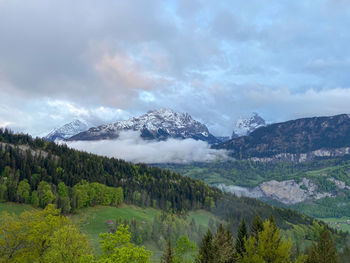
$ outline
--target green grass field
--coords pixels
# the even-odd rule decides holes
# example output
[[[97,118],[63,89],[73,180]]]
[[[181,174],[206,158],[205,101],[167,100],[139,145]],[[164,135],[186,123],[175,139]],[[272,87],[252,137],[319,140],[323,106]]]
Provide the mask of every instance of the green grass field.
[[[24,204],[12,203],[0,203],[0,215],[2,212],[6,212],[11,214],[15,213],[14,214],[18,215],[23,212],[27,210],[30,210],[35,209],[32,206]]]
[[[78,225],[81,230],[87,235],[90,243],[95,250],[96,254],[100,254],[99,243],[99,234],[104,233],[108,230],[107,227],[106,220],[126,219],[130,220],[135,219],[142,222],[152,222],[154,217],[162,211],[152,208],[143,208],[124,204],[119,207],[99,206],[86,208],[79,210],[76,214],[68,215],[74,224]],[[197,225],[207,228],[209,220],[211,217],[214,221],[221,222],[219,219],[209,212],[204,210],[190,211],[186,219],[189,223],[193,218]],[[34,208],[29,205],[25,205],[14,203],[0,203],[0,213],[4,211],[18,215],[24,211]],[[159,250],[158,246],[154,242],[146,241],[144,244],[147,249],[151,250],[153,254],[152,258],[152,262],[158,262],[163,252]]]
[[[115,221],[117,218],[130,220],[135,219],[139,221],[151,221],[158,212],[156,209],[150,208],[142,208],[134,206],[123,205],[120,207],[111,207],[101,206],[91,207],[79,210],[78,212],[70,217],[74,224],[78,224],[82,231],[87,234],[89,239],[95,248],[99,248],[99,233],[105,233],[107,230],[106,220],[111,220]]]

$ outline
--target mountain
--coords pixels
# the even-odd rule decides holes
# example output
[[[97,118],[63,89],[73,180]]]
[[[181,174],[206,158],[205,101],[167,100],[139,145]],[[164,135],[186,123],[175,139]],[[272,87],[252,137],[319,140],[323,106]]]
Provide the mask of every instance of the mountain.
[[[350,115],[345,114],[328,117],[321,117],[305,118],[279,123],[272,124],[267,126],[258,128],[249,135],[232,139],[232,140],[213,146],[213,148],[229,150],[232,157],[239,159],[249,159],[257,161],[293,161],[298,162],[310,160],[319,157],[335,157],[350,154]]]
[[[139,117],[134,117],[124,121],[120,121],[106,125],[91,128],[87,131],[82,132],[70,138],[69,140],[90,140],[113,139],[118,138],[120,131],[140,131],[142,138],[150,140],[156,139],[157,140],[164,140],[171,138],[185,139],[190,138],[197,140],[202,140],[212,144],[220,142],[216,137],[209,133],[208,128],[203,124],[195,120],[187,113],[178,113],[168,109],[162,109],[158,110],[149,111],[145,114]]]
[[[225,142],[230,140],[231,139],[230,136],[216,136],[217,139],[221,142]]]
[[[69,148],[64,144],[57,144],[53,142],[46,142],[42,139],[34,138],[24,134],[14,134],[7,130],[0,129],[0,172],[8,178],[6,182],[0,178],[0,188],[3,192],[3,201],[20,202],[17,189],[21,184],[17,178],[20,173],[21,179],[27,186],[30,182],[29,193],[45,185],[53,197],[58,199],[57,208],[65,207],[75,213],[78,209],[96,204],[100,198],[88,199],[94,194],[107,195],[109,201],[105,204],[109,204],[115,197],[113,193],[104,191],[100,184],[110,187],[122,189],[124,203],[148,207],[159,208],[174,214],[181,214],[183,221],[185,212],[197,209],[204,209],[211,212],[225,222],[229,228],[236,231],[240,221],[244,218],[250,223],[257,212],[263,218],[267,218],[272,215],[279,226],[285,229],[290,228],[291,224],[303,224],[307,227],[312,223],[313,219],[289,210],[276,208],[253,199],[235,196],[230,194],[225,194],[217,188],[166,169],[162,169],[141,164],[133,164],[114,158],[108,158],[74,150]],[[74,200],[69,207],[60,202],[57,190],[59,184],[63,183],[67,187],[68,200]],[[44,208],[45,204],[43,197],[39,195],[39,206]],[[16,182],[11,189],[6,187],[7,182]],[[38,174],[38,169],[45,172]],[[25,172],[21,171],[25,167]]]
[[[61,140],[65,140],[79,133],[87,130],[91,127],[86,121],[82,120],[75,120],[71,122],[66,124],[61,127],[57,128],[52,131],[47,135],[43,138],[49,141],[55,141],[56,139]]]
[[[236,138],[242,136],[246,136],[258,128],[266,125],[265,120],[256,113],[254,111],[253,115],[248,118],[244,118],[242,117],[237,120],[234,126],[234,129],[231,138]]]

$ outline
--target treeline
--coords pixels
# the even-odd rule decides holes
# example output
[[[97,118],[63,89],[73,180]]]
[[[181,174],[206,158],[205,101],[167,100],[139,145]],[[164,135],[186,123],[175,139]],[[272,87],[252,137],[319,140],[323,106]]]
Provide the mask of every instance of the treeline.
[[[209,229],[203,237],[196,258],[190,261],[185,262],[209,263],[262,263],[266,262],[277,263],[319,263],[323,262],[328,263],[347,263],[350,256],[350,251],[348,247],[340,251],[338,251],[335,245],[331,234],[326,226],[322,227],[316,234],[316,240],[302,252],[299,247],[293,250],[293,244],[290,240],[282,238],[280,231],[275,222],[273,216],[264,222],[257,214],[249,228],[243,219],[239,226],[239,230],[235,239],[231,231],[220,225],[214,235]],[[185,261],[177,261],[177,259],[170,242],[164,251],[162,259],[163,263],[178,262],[183,262]]]
[[[36,190],[40,182],[44,181],[57,187],[61,181],[68,187],[73,187],[82,181],[95,182],[112,187],[123,187],[125,202],[140,205],[157,207],[168,211],[183,212],[193,209],[213,207],[222,194],[220,190],[210,187],[201,181],[188,178],[176,173],[142,164],[135,165],[118,159],[103,157],[70,149],[65,145],[60,145],[37,138],[34,139],[27,135],[21,134],[14,134],[10,131],[0,129],[0,165],[0,171],[4,171],[8,166],[19,182],[26,179],[30,185],[32,191]]]
[[[79,231],[66,216],[61,216],[61,212],[52,205],[48,205],[44,210],[25,211],[19,217],[5,213],[0,216],[0,233],[7,233],[0,236],[0,261],[5,263],[28,262],[96,263],[124,262],[145,263],[150,262],[152,252],[136,245],[132,241],[128,226],[122,224],[110,233],[100,234],[100,243],[101,253],[97,256],[91,248],[86,235]],[[292,250],[292,241],[282,238],[280,231],[272,217],[264,222],[259,216],[255,216],[249,228],[243,219],[239,226],[239,230],[235,238],[231,231],[220,225],[214,235],[209,229],[201,240],[199,250],[194,242],[189,239],[187,235],[180,236],[174,243],[168,240],[161,261],[165,263],[259,263],[267,262],[276,263],[318,263],[322,262],[333,263],[347,263],[350,256],[350,250],[346,248],[340,251],[335,247],[332,236],[326,226],[322,227],[316,235],[316,241],[309,247],[304,250]]]
[[[71,212],[81,208],[97,205],[112,205],[117,206],[123,202],[123,189],[120,187],[111,187],[98,183],[89,183],[84,180],[72,187],[66,186],[64,182],[60,182],[57,186],[46,181],[41,181],[36,184],[31,180],[31,185],[26,178],[20,181],[20,172],[17,170],[13,170],[7,165],[2,172],[0,178],[0,202],[16,202],[30,204],[36,207],[44,208],[49,204],[55,204],[64,213]]]

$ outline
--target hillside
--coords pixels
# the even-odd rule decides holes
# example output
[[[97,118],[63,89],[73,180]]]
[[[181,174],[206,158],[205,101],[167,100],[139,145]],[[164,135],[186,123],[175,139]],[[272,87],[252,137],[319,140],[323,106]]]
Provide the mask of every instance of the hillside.
[[[186,234],[195,242],[199,242],[208,227],[214,231],[221,222],[236,235],[239,223],[243,218],[250,224],[257,213],[264,219],[273,216],[277,225],[290,237],[299,244],[310,245],[310,234],[318,223],[312,218],[285,208],[278,208],[252,198],[238,197],[229,193],[224,193],[217,188],[171,171],[141,164],[136,165],[115,159],[98,156],[70,149],[65,146],[28,136],[0,130],[0,198],[2,202],[14,202],[22,204],[30,204],[35,207],[43,208],[48,204],[53,203],[71,216],[73,220],[90,237],[90,241],[96,246],[98,233],[114,229],[120,223],[130,225],[133,243],[144,244],[153,250],[158,257],[168,238],[174,241],[181,235]],[[339,247],[343,247],[347,239],[347,234],[334,232]],[[18,213],[21,209],[9,208]]]
[[[340,217],[344,215],[350,215],[350,163],[349,159],[340,158],[336,159],[316,160],[299,163],[287,162],[256,162],[247,160],[204,163],[157,165],[161,167],[167,168],[180,173],[194,179],[199,179],[211,185],[215,185],[225,191],[234,193],[238,195],[250,196],[278,206],[288,207],[303,213],[320,218],[327,217]]]
[[[270,161],[288,161],[299,162],[311,160],[316,158],[344,156],[350,154],[350,115],[344,114],[328,117],[321,117],[305,118],[279,123],[272,124],[265,127],[260,127],[247,136],[239,137],[212,147],[216,149],[225,149],[230,151],[230,155],[237,159],[248,159],[265,162]]]
[[[208,185],[199,180],[195,180],[167,170],[140,164],[135,165],[120,160],[98,156],[70,149],[64,145],[60,145],[40,139],[33,139],[28,135],[13,134],[6,130],[0,130],[0,140],[3,144],[0,150],[1,191],[0,197],[3,201],[22,202],[31,202],[30,194],[35,192],[39,200],[35,202],[42,207],[49,202],[57,202],[58,206],[69,207],[68,211],[74,211],[79,208],[91,206],[98,204],[117,204],[121,202],[143,206],[159,208],[169,212],[182,213],[195,209],[205,209],[213,212],[224,220],[230,222],[232,230],[236,231],[239,222],[244,216],[248,222],[257,213],[266,218],[273,214],[281,228],[289,228],[291,223],[309,224],[314,220],[285,209],[276,209],[257,200],[246,198],[240,198],[222,193],[219,189]],[[18,186],[25,190],[26,196],[18,195]],[[23,151],[23,147],[18,147],[25,144],[33,151]],[[103,199],[98,198],[98,192],[104,192]],[[47,155],[40,155],[41,151],[45,151]],[[120,198],[120,189],[121,189],[124,197]]]

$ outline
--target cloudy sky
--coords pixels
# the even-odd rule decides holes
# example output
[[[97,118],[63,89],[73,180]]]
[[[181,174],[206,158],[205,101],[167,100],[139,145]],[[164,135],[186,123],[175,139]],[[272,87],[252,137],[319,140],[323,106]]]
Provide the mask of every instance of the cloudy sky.
[[[77,118],[83,118],[97,124],[126,118],[143,113],[150,109],[168,107],[177,111],[190,113],[193,117],[205,123],[215,135],[231,134],[234,120],[239,116],[255,111],[271,122],[306,116],[327,115],[350,112],[350,30],[350,0],[242,1],[197,1],[188,0],[172,1],[150,0],[145,1],[77,0],[0,0],[0,126],[7,126],[36,135],[43,135],[53,128]]]

